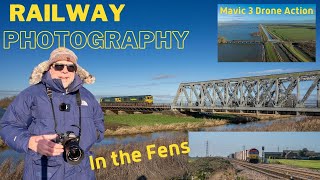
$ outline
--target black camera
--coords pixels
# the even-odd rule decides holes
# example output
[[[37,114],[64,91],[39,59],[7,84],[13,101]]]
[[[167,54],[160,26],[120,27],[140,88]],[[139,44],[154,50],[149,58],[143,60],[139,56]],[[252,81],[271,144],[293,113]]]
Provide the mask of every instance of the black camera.
[[[73,131],[68,131],[65,133],[58,134],[58,135],[55,140],[55,142],[64,146],[64,152],[63,154],[64,160],[70,164],[74,165],[78,165],[83,159],[84,157],[84,153],[80,146],[79,145],[80,137],[76,136]]]
[[[61,111],[65,111],[69,112],[70,110],[70,104],[63,103],[59,105],[59,110]]]

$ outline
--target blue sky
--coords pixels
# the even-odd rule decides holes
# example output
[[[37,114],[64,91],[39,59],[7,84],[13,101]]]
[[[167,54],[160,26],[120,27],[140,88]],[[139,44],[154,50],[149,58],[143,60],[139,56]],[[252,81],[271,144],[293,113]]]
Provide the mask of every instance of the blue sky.
[[[185,42],[185,49],[158,50],[151,48],[144,50],[95,50],[87,47],[81,50],[72,49],[79,57],[79,64],[95,76],[97,80],[95,84],[86,86],[94,95],[104,95],[108,96],[121,95],[133,95],[148,94],[155,95],[155,102],[171,102],[180,82],[199,81],[275,73],[315,70],[319,69],[319,63],[218,63],[217,56],[217,4],[227,3],[223,1],[189,1],[168,0],[158,1],[137,0],[125,1],[110,1],[106,3],[126,4],[122,14],[120,22],[65,22],[61,23],[51,22],[40,23],[36,22],[9,22],[9,3],[20,3],[28,7],[30,3],[20,0],[4,1],[0,8],[0,16],[2,24],[0,30],[30,31],[31,30],[40,31],[49,30],[47,31],[66,30],[71,31],[80,30],[87,32],[95,30],[101,31],[112,30],[123,32],[130,30],[137,32],[141,30],[148,30],[152,31],[161,30],[191,31]],[[0,98],[15,94],[29,86],[28,79],[33,68],[41,62],[48,59],[51,51],[57,47],[46,50],[39,49],[33,50],[22,50],[16,47],[6,51],[1,46],[0,51]],[[61,7],[66,3],[89,3],[93,6],[106,1],[58,1],[50,1],[32,1],[40,6],[45,3],[56,3]],[[228,3],[245,4],[252,3],[252,1],[228,1]],[[317,1],[308,0],[298,2],[311,4]],[[112,13],[107,9],[108,18],[112,20]],[[59,9],[59,15],[65,15],[63,8]],[[1,45],[3,47],[3,33],[0,33]],[[279,1],[272,0],[267,3],[276,3]],[[260,0],[255,3],[266,3],[266,2]],[[282,1],[286,4],[293,1]]]
[[[303,22],[314,23],[316,19],[316,4],[218,4],[218,19],[219,23],[228,22],[256,22],[260,23],[263,22],[294,22],[298,23],[299,22]],[[313,9],[314,14],[307,15],[305,14],[292,14],[290,15],[285,13],[286,8],[291,9],[295,9],[298,7],[304,9]],[[224,9],[226,8],[231,9],[245,9],[245,14],[226,14],[222,13],[221,8]],[[262,13],[262,9],[281,9],[282,13],[280,14],[270,14]],[[253,14],[248,13],[251,6]]]
[[[300,150],[304,148],[318,152],[320,152],[320,141],[319,143],[320,133],[318,132],[189,132],[189,145],[190,149],[189,157],[195,157],[197,156],[202,157],[206,155],[206,143],[208,140],[208,145],[209,155],[214,156],[223,156],[225,157],[232,153],[242,151],[244,147],[245,149],[256,148],[260,151],[260,157],[261,155],[261,150],[263,145],[265,148],[265,152],[278,152],[278,147],[280,152],[284,150]]]

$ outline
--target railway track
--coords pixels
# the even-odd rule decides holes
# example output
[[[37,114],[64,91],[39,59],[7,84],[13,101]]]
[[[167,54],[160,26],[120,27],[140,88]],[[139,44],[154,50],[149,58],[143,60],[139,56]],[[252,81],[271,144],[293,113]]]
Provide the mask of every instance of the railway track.
[[[271,177],[278,179],[283,179],[302,180],[319,180],[320,178],[320,173],[315,172],[311,172],[295,168],[283,167],[277,165],[263,164],[253,164],[241,161],[236,160],[232,160],[230,161],[234,163],[249,169],[259,172],[268,176]]]
[[[101,107],[103,110],[104,111],[108,110],[115,111],[122,111],[133,112],[137,111],[142,112],[158,112],[166,110],[170,110],[171,109],[171,105],[169,104],[155,104],[148,106],[144,105],[126,104],[110,104],[104,105],[106,104],[102,104]]]
[[[315,172],[303,170],[296,168],[287,167],[283,167],[278,165],[270,164],[261,164],[261,166],[266,166],[270,168],[272,168],[276,170],[286,172],[284,173],[297,174],[299,176],[301,176],[302,174],[302,176],[307,178],[308,179],[320,179],[320,174],[319,172]]]

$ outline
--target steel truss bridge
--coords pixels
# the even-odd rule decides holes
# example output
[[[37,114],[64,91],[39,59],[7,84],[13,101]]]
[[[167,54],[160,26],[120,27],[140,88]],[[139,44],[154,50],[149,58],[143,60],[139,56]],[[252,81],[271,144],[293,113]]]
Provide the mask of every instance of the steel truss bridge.
[[[247,77],[226,79],[185,83],[180,84],[173,102],[171,109],[182,111],[221,112],[241,112],[257,113],[294,114],[307,113],[316,114],[320,113],[320,86],[319,82],[320,76],[320,70],[315,71],[301,72],[292,73]]]

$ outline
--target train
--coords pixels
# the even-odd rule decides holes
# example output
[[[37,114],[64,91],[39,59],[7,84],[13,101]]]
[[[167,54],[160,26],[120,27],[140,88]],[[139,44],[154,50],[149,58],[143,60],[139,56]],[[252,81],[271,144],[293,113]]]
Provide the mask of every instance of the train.
[[[136,96],[122,96],[108,97],[104,97],[100,98],[100,104],[101,106],[116,105],[125,105],[132,106],[136,105],[143,106],[151,106],[153,103],[153,96],[151,95],[140,95]]]
[[[230,158],[231,158],[239,160],[246,161],[250,163],[259,163],[259,151],[255,148],[251,148],[251,149],[238,152],[233,153],[235,154],[231,154],[227,157]]]

